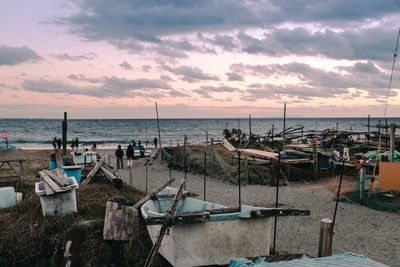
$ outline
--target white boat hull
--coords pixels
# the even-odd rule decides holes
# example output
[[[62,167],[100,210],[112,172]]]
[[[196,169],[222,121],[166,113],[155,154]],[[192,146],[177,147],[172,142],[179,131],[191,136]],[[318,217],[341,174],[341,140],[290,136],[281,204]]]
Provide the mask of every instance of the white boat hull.
[[[163,239],[159,252],[166,259],[174,266],[181,267],[229,264],[230,259],[238,257],[254,257],[262,255],[269,255],[270,247],[270,242],[271,218],[253,218],[251,219],[241,219],[225,221],[211,221],[203,223],[179,224],[172,226]],[[148,225],[147,228],[153,243],[156,241],[161,225]]]

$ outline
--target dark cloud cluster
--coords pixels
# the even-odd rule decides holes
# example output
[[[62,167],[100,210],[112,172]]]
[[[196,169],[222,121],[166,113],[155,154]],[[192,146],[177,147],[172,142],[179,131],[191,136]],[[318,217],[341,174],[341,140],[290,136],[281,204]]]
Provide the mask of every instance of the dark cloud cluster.
[[[26,62],[33,62],[41,59],[41,57],[34,51],[28,47],[27,46],[19,47],[14,47],[6,46],[2,45],[1,47],[0,45],[0,66],[3,65],[17,65]]]
[[[119,66],[126,70],[132,70],[133,68],[127,61],[123,61],[123,62],[119,64]]]

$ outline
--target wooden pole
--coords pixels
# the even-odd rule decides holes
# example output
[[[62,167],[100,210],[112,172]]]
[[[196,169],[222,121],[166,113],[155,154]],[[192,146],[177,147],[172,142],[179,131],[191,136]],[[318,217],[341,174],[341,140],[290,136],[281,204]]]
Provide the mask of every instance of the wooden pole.
[[[240,212],[241,210],[241,154],[239,150],[238,151],[238,181],[238,193],[239,207]]]
[[[344,172],[345,164],[345,160],[343,157],[342,168],[339,183],[336,199],[334,214],[333,218],[332,227],[332,233],[335,223],[336,217],[338,205],[340,194],[342,183]]]
[[[272,131],[271,146],[272,151],[274,147],[274,124],[272,124]]]
[[[390,126],[390,162],[394,162],[394,158],[395,144],[395,135],[396,127],[394,123],[391,123]]]
[[[314,174],[313,176],[315,181],[316,180],[318,179],[318,153],[316,139],[313,145],[313,158]]]
[[[339,123],[337,121],[336,123],[336,132],[338,132],[339,127]]]
[[[132,166],[130,166],[129,171],[129,184],[132,185],[133,185],[132,180]],[[131,159],[132,164],[133,166],[133,162]]]
[[[148,191],[148,170],[149,162],[149,158],[147,158],[146,167],[146,172],[145,176],[146,175],[145,179],[146,179],[145,181],[146,191],[145,191],[147,195]]]
[[[370,135],[370,114],[368,114],[368,123],[367,128],[368,126],[367,130],[368,132],[367,141],[367,150],[369,150]]]
[[[275,208],[278,208],[279,194],[279,190],[280,172],[280,161],[281,155],[279,152],[278,157],[277,172],[276,189],[276,199]],[[276,254],[276,240],[277,222],[277,216],[275,216],[274,219],[274,229],[273,246],[273,255]]]
[[[204,155],[204,190],[203,188],[204,195],[203,200],[206,201],[206,184],[207,168],[206,163],[207,157],[207,153],[205,150]]]
[[[388,136],[386,133],[385,138],[385,149],[387,152],[388,148]],[[388,129],[387,118],[385,118],[385,132],[388,133]]]
[[[238,129],[240,129],[240,119],[238,117],[237,121],[238,125]]]
[[[186,152],[187,138],[185,134],[184,139],[184,145],[183,149],[184,153],[184,179],[185,183],[184,186],[184,190],[186,190],[186,186],[187,172],[187,159]]]
[[[332,254],[332,245],[333,225],[331,220],[327,218],[325,218],[321,220],[320,225],[320,237],[319,242],[318,257],[322,257],[331,256]]]
[[[249,114],[249,139],[250,139],[252,134],[251,123],[251,114]]]
[[[285,141],[286,135],[285,136],[286,126],[286,101],[284,104],[284,111],[283,126],[283,136],[282,151],[285,149],[285,143],[286,139]]]
[[[209,146],[208,136],[208,132],[206,129],[206,145]]]
[[[161,140],[160,129],[159,118],[158,107],[157,102],[155,102],[156,112],[157,120],[158,134],[159,138],[158,142],[161,149],[162,148],[162,144]]]
[[[63,151],[63,155],[66,155],[67,145],[67,112],[64,112],[64,119],[62,123],[62,143]]]
[[[212,163],[211,168],[211,175],[213,178],[214,174],[214,163],[215,159],[214,154],[214,142],[212,137],[211,139],[211,165]]]

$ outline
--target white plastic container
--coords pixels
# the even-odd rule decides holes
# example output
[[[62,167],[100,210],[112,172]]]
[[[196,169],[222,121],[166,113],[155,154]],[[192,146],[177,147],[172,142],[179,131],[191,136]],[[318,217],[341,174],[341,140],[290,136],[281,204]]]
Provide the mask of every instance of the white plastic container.
[[[22,201],[22,193],[16,193],[14,187],[3,187],[1,188],[0,189],[0,209],[7,208],[14,206]]]
[[[69,214],[76,213],[77,209],[76,195],[75,190],[80,187],[74,177],[66,177],[71,186],[71,190],[65,192],[59,193],[55,193],[51,195],[46,195],[45,187],[44,182],[39,182],[35,183],[35,193],[39,196],[42,208],[43,216],[61,216]]]

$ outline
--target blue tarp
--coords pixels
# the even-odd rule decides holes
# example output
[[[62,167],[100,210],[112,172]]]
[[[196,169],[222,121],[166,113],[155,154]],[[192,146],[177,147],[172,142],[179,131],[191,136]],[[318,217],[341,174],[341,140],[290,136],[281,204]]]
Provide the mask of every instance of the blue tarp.
[[[231,260],[228,266],[231,267],[307,267],[311,266],[314,267],[330,267],[334,266],[339,267],[346,267],[350,266],[355,267],[388,267],[387,265],[374,261],[364,256],[356,254],[349,252],[343,254],[335,255],[329,257],[315,258],[304,257],[300,259],[298,259],[287,261],[273,262],[269,263],[265,261],[265,258],[261,257],[254,260],[253,261],[245,258],[239,258]]]

